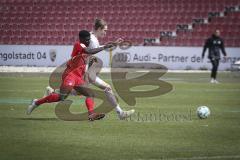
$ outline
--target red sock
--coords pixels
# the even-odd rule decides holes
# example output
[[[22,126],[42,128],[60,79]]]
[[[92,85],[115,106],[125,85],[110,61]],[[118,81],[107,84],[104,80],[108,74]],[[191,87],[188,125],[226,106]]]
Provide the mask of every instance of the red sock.
[[[94,102],[93,98],[88,97],[85,99],[85,103],[87,107],[89,115],[90,114],[93,112],[94,108]]]
[[[36,105],[40,105],[44,103],[47,103],[56,102],[60,100],[60,95],[61,94],[53,93],[47,96],[37,100],[35,103]]]

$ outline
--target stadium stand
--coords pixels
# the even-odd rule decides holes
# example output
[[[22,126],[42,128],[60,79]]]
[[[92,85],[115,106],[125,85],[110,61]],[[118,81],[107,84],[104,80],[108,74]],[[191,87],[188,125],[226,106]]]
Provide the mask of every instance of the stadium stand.
[[[77,34],[79,30],[84,29],[91,30],[93,21],[96,17],[103,18],[108,22],[109,26],[108,36],[101,41],[106,42],[114,40],[119,36],[130,41],[135,45],[149,45],[172,46],[202,46],[204,40],[212,33],[214,29],[218,28],[222,30],[222,34],[225,40],[226,46],[233,47],[240,47],[240,0],[146,0],[56,0],[0,0],[0,44],[16,44],[20,45],[25,44],[34,45],[68,45],[73,43],[77,38]],[[160,41],[155,41],[160,38]]]

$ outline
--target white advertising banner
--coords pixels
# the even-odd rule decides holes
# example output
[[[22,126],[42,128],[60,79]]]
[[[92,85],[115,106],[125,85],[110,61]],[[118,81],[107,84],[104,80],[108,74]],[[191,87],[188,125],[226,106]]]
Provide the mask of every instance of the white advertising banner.
[[[53,67],[58,66],[69,60],[72,52],[73,46],[69,46],[47,45],[0,45],[0,66],[24,66]],[[109,53],[103,52],[102,53],[98,53],[97,56],[103,60],[105,68],[109,66]]]
[[[120,56],[116,56],[114,57],[116,62],[120,62],[125,60],[129,63],[155,63],[163,65],[172,70],[183,70],[190,69],[194,70],[203,69],[211,69],[211,64],[208,58],[208,52],[205,53],[205,57],[203,60],[201,57],[203,48],[199,47],[151,47],[143,46],[141,47],[132,47],[126,50],[120,50],[119,48],[114,51],[113,50],[113,55],[116,54],[122,54],[127,55],[125,59]],[[224,60],[223,55],[219,65],[219,70],[226,70],[230,68],[231,68],[231,64],[238,60],[240,60],[240,48],[226,48],[227,56]]]
[[[211,64],[207,57],[208,53],[206,51],[204,60],[201,59],[202,47],[164,47],[140,46],[136,46],[123,50],[119,48],[112,51],[112,55],[115,61],[120,62],[122,61],[121,56],[113,56],[117,54],[122,54],[126,55],[125,61],[128,63],[146,63],[155,63],[163,65],[172,70],[178,70],[193,69],[193,70],[206,68],[207,69],[211,69]],[[42,66],[47,67],[54,66],[58,66],[67,61],[70,57],[72,50],[73,46],[66,46],[44,45],[0,45],[0,66]],[[228,55],[226,59],[222,58],[219,66],[219,70],[225,70],[230,68],[232,63],[240,59],[240,48],[225,48]],[[103,62],[104,67],[109,67],[110,54],[106,51],[104,51],[97,54],[97,55]]]
[[[70,58],[70,55],[72,50],[72,46],[65,46],[37,45],[0,45],[0,65],[3,66],[3,65],[10,66],[43,66],[47,67],[54,66],[59,66]]]

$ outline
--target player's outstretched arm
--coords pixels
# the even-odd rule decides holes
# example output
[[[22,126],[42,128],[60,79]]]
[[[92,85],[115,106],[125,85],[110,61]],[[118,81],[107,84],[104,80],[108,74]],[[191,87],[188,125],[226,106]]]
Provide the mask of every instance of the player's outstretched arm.
[[[119,44],[121,44],[124,40],[122,38],[118,38],[114,43]]]
[[[95,54],[105,49],[106,49],[110,48],[114,46],[114,44],[106,44],[106,45],[96,48],[91,49],[89,48],[85,48],[85,52],[88,54]]]

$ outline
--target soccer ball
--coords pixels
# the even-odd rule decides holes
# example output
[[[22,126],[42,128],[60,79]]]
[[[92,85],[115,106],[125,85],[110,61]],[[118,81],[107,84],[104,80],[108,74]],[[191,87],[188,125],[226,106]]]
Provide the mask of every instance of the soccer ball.
[[[206,106],[199,106],[197,109],[197,116],[201,119],[206,119],[210,114],[210,109]]]

